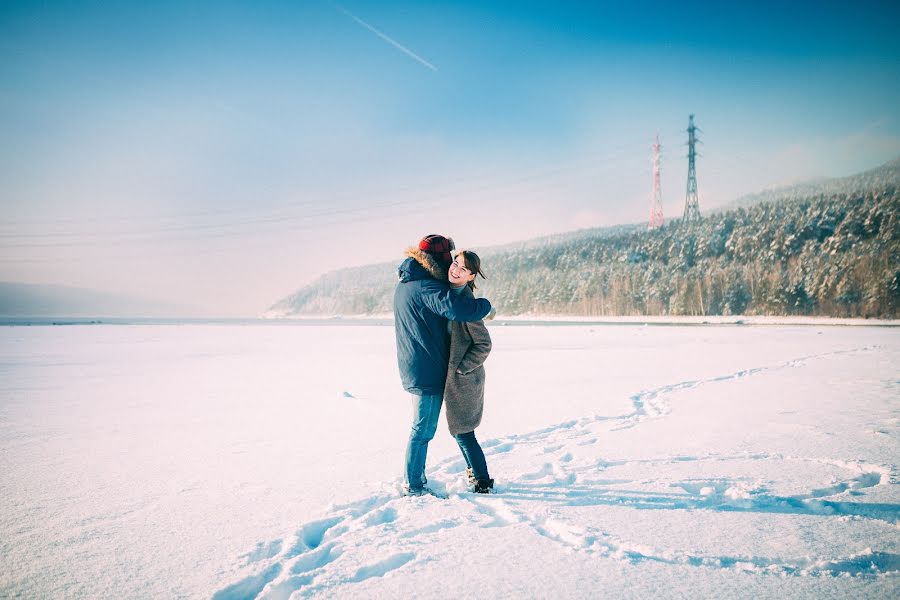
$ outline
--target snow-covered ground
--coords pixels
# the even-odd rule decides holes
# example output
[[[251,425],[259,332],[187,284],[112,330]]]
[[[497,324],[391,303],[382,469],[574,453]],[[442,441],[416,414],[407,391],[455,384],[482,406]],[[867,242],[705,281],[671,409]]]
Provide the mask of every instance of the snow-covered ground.
[[[0,337],[0,597],[83,598],[493,597],[890,598],[900,593],[900,330],[895,328],[792,326],[492,326],[485,419],[478,429],[499,494],[478,497],[465,491],[463,462],[442,421],[430,452],[428,478],[450,498],[399,498],[396,492],[410,417],[409,400],[399,385],[391,326],[204,325],[2,327]]]

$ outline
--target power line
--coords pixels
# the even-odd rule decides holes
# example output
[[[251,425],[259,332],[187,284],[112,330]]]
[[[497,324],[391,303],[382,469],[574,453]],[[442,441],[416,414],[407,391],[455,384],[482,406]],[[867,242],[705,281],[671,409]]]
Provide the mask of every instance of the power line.
[[[354,215],[376,210],[394,210],[415,205],[436,205],[440,201],[538,180],[563,172],[588,168],[595,169],[597,156],[610,163],[631,155],[626,152],[630,145],[624,145],[601,154],[587,155],[571,161],[538,169],[529,174],[512,179],[500,180],[469,189],[445,191],[426,200],[408,200],[392,201],[351,208],[322,210],[304,214],[257,217],[234,222],[218,223],[201,223],[123,231],[101,232],[81,232],[77,231],[24,233],[0,233],[0,239],[13,240],[50,239],[59,241],[42,243],[0,242],[0,248],[44,248],[95,245],[112,242],[124,243],[138,241],[151,241],[156,238],[169,239],[183,233],[192,233],[194,238],[203,238],[247,235],[247,226],[281,225],[343,215]],[[473,178],[458,179],[453,183],[465,183]],[[83,239],[67,240],[59,238],[81,238],[85,237],[96,239]],[[296,228],[292,226],[283,229],[290,230]],[[310,201],[302,204],[308,206]]]

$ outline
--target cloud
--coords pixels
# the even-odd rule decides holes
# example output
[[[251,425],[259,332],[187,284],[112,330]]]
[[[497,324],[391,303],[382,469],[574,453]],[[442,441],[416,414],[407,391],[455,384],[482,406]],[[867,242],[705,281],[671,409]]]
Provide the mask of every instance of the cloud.
[[[900,137],[886,132],[889,122],[885,119],[880,119],[857,131],[841,136],[832,137],[818,136],[796,141],[775,152],[773,164],[779,165],[779,172],[789,178],[793,175],[794,179],[818,175],[825,175],[835,177],[851,175],[874,167],[900,155]]]

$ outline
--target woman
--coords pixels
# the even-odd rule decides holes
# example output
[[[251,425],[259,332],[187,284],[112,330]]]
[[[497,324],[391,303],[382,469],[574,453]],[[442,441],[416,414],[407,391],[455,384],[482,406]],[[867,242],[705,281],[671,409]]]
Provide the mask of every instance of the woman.
[[[471,322],[450,321],[448,325],[451,337],[449,368],[444,393],[447,423],[451,433],[458,443],[468,467],[467,472],[471,489],[476,493],[491,493],[494,482],[489,476],[484,454],[473,431],[481,422],[483,408],[485,373],[483,365],[492,347],[491,339],[483,321]],[[462,250],[456,256],[448,271],[448,277],[451,287],[456,293],[473,295],[475,276],[485,277],[480,268],[480,258],[472,251]],[[486,318],[492,318],[493,313]]]

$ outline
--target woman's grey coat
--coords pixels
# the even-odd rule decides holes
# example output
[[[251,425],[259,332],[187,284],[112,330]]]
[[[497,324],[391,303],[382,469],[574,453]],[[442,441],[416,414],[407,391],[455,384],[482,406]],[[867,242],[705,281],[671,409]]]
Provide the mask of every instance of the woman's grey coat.
[[[449,366],[444,393],[447,423],[451,434],[456,435],[473,431],[480,425],[482,417],[484,399],[485,371],[483,365],[492,347],[491,338],[483,321],[469,322],[450,321],[451,338]],[[471,291],[467,288],[460,293],[472,295]]]

